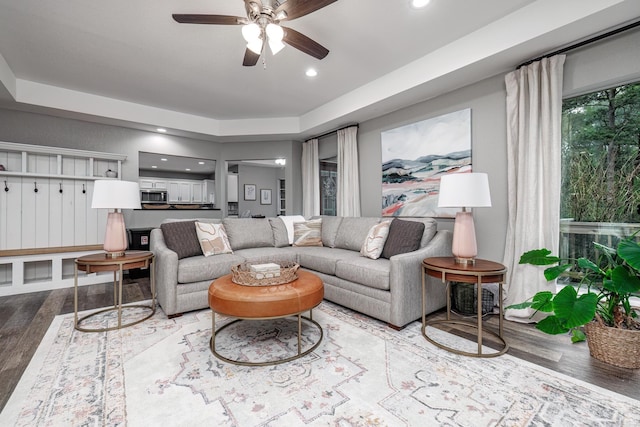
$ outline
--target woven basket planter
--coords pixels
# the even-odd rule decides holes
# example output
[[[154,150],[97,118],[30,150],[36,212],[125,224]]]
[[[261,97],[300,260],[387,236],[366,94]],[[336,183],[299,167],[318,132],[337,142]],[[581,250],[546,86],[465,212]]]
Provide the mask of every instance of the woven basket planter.
[[[591,356],[606,363],[620,367],[634,369],[640,369],[640,331],[615,328],[606,326],[596,321],[585,324],[585,332],[587,336],[587,341]]]

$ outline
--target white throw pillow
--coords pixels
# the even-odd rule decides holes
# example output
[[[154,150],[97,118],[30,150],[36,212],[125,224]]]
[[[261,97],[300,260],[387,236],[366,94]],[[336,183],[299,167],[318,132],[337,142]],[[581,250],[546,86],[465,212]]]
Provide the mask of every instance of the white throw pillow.
[[[304,216],[300,215],[296,215],[282,216],[278,216],[284,223],[286,227],[290,245],[294,243],[295,238],[294,237],[294,222],[304,222],[305,220]]]
[[[383,221],[371,227],[360,251],[361,255],[374,259],[378,259],[381,255],[389,233],[389,228],[391,221]]]
[[[303,222],[296,222],[293,224],[294,228],[294,241],[293,246],[323,246],[321,234],[322,219],[316,219]]]
[[[203,253],[205,257],[213,255],[229,253],[233,253],[225,230],[222,224],[199,222],[195,222],[197,235]]]

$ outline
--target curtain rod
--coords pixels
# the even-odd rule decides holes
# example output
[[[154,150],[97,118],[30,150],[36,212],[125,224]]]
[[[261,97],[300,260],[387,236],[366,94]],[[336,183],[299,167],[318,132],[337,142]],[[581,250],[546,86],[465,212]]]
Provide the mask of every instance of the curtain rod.
[[[329,131],[318,136],[313,137],[306,140],[305,141],[305,142],[310,140],[313,139],[319,139],[338,132],[338,131],[352,127],[356,127],[359,128],[359,124],[350,124],[352,125],[347,125],[337,129],[330,131]]]
[[[559,49],[555,51],[538,57],[527,61],[519,65],[516,69],[529,65],[534,62],[541,60],[541,59],[564,53],[581,47],[604,39],[618,34],[633,28],[640,26],[640,20],[635,22],[627,25],[610,31],[583,41],[573,44],[564,48]]]

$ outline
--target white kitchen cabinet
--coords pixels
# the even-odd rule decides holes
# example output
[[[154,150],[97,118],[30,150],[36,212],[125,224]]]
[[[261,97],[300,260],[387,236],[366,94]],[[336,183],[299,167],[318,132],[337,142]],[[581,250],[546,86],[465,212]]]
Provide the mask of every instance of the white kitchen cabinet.
[[[168,201],[171,203],[191,203],[191,195],[192,181],[168,181]]]
[[[215,180],[204,180],[203,183],[202,191],[203,203],[210,203],[215,206]]]
[[[203,183],[201,182],[192,182],[191,185],[190,193],[191,197],[191,202],[198,203],[203,203]]]
[[[141,189],[167,189],[167,181],[165,180],[143,178],[139,180],[139,184]]]
[[[238,202],[238,174],[227,174],[227,202]]]

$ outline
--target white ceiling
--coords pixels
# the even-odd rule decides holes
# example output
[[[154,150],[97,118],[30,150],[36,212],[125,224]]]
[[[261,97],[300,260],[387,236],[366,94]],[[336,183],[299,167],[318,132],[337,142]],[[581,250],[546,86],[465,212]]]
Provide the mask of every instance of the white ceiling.
[[[303,139],[347,124],[364,121],[514,68],[519,63],[573,42],[637,19],[640,15],[640,0],[433,0],[425,9],[411,9],[409,0],[340,0],[314,13],[283,24],[305,34],[331,51],[321,62],[289,46],[274,57],[268,51],[254,68],[241,66],[245,47],[239,26],[177,24],[171,17],[171,13],[194,13],[245,16],[243,0],[160,0],[63,0],[59,1],[23,0],[0,0],[0,99],[5,107],[31,110],[151,130],[158,126],[167,127],[170,133],[220,141],[286,138]],[[308,79],[303,71],[314,66],[320,75]]]

